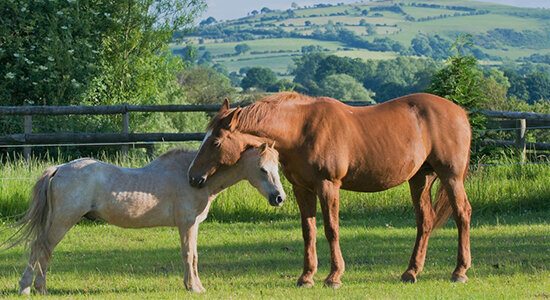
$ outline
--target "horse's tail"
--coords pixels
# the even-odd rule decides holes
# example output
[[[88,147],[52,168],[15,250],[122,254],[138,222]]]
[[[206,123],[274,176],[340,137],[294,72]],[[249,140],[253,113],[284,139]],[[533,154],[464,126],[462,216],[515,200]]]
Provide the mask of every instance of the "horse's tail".
[[[437,190],[436,195],[436,200],[434,204],[435,216],[434,229],[442,228],[448,220],[452,214],[453,210],[451,204],[449,200],[449,196],[446,190],[442,186],[442,184],[440,184]],[[462,180],[465,181],[468,172],[469,164],[467,164],[463,172]],[[470,156],[470,152],[468,152],[468,163]],[[463,196],[467,197],[466,195]]]
[[[23,244],[28,244],[29,240],[33,240],[34,246],[40,248],[36,250],[48,249],[47,234],[49,226],[52,208],[50,188],[50,181],[57,171],[59,167],[50,167],[43,172],[33,187],[31,203],[23,218],[10,227],[18,228],[16,232],[4,242],[0,246],[5,250]]]

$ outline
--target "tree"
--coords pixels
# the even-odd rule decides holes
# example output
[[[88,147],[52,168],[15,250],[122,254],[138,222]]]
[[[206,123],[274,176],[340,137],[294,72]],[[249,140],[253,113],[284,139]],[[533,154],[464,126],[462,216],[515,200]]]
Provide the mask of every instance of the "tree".
[[[200,22],[199,25],[203,26],[206,25],[210,25],[215,23],[218,21],[213,17],[211,16],[206,19]]]
[[[545,100],[550,101],[550,80],[549,76],[544,73],[540,72],[535,72],[530,74],[525,77],[525,81],[527,88],[529,92],[529,98],[530,104],[540,100]]]
[[[373,104],[375,103],[372,98],[372,92],[367,90],[354,78],[348,75],[344,74],[334,74],[330,75],[323,79],[320,85],[323,95],[327,96],[343,101],[362,101],[369,102]]]
[[[261,9],[261,13],[268,13],[272,11],[272,10],[267,7],[264,7]]]
[[[463,51],[465,46],[472,46],[471,35],[460,35],[451,47],[451,51],[455,50],[455,55],[448,58],[448,65],[438,71],[433,77],[430,86],[427,88],[427,92],[438,95],[452,101],[461,106],[469,112],[469,117],[473,132],[473,136],[472,141],[474,148],[478,146],[479,129],[484,128],[485,119],[479,111],[486,100],[483,90],[483,76],[481,68],[478,66],[476,58],[470,55],[464,56]]]
[[[238,55],[243,54],[247,52],[251,49],[249,45],[245,43],[240,43],[242,44],[237,44],[235,47],[236,54]]]
[[[258,88],[266,91],[276,83],[277,79],[275,74],[272,70],[268,68],[258,67],[251,67],[246,73],[245,77],[242,79],[241,86],[245,91],[251,88]]]
[[[260,13],[256,10],[255,10],[251,11],[252,16],[253,15],[256,15]]]
[[[214,69],[206,66],[194,66],[185,70],[178,75],[178,82],[181,87],[186,93],[187,102],[193,104],[219,104],[222,99],[226,98],[233,98],[234,94],[236,93],[235,88],[232,87],[228,78]]]
[[[294,9],[300,8],[299,7],[299,6],[296,2],[292,2],[291,4],[291,8]]]

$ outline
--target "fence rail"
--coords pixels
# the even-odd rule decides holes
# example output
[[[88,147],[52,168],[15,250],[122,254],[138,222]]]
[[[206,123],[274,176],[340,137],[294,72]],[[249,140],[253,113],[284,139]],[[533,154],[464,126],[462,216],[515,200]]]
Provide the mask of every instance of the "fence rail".
[[[128,143],[156,142],[201,141],[204,137],[204,133],[129,133],[129,113],[136,112],[217,112],[222,105],[135,105],[123,104],[121,105],[97,106],[0,106],[0,115],[15,115],[24,116],[24,133],[0,136],[0,146],[19,145],[33,145],[63,143],[109,143],[121,143],[123,155],[128,153]],[[482,140],[484,143],[504,147],[514,147],[522,151],[524,158],[526,149],[545,150],[550,150],[550,143],[529,143],[525,141],[526,130],[533,129],[550,129],[550,114],[545,114],[530,112],[496,111],[481,110],[482,114],[491,119],[488,124],[488,128],[482,131],[512,130],[516,132],[514,141],[503,141],[486,139]],[[121,133],[32,133],[32,115],[115,115],[119,113],[122,117]],[[371,104],[363,102],[343,102],[349,105],[356,106],[366,106]],[[24,156],[28,158],[31,152],[30,147],[24,147]],[[152,145],[148,145],[148,152],[152,153]],[[245,103],[240,105],[245,106],[250,104]],[[233,104],[233,108],[239,104]]]

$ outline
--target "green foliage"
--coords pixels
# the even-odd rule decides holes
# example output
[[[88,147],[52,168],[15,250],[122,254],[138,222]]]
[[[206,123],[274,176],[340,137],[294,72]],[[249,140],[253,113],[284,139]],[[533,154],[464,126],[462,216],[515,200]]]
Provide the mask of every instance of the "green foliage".
[[[451,50],[455,50],[455,55],[448,58],[448,65],[441,69],[433,76],[431,84],[426,91],[430,93],[438,95],[454,102],[470,112],[469,116],[471,125],[473,130],[473,144],[478,140],[479,134],[476,130],[484,128],[485,119],[479,112],[479,111],[486,99],[482,88],[483,78],[482,69],[478,66],[476,58],[470,55],[464,56],[462,52],[464,46],[471,45],[471,35],[461,35],[452,46]]]
[[[356,79],[348,75],[344,74],[334,74],[326,77],[322,80],[320,85],[321,89],[323,95],[337,99],[343,101],[358,101],[369,102],[372,104],[376,104],[372,98],[373,93],[364,88]]]
[[[241,86],[245,91],[251,88],[257,88],[266,91],[272,87],[277,81],[276,75],[271,69],[260,67],[251,67],[246,73],[245,77],[242,79]]]
[[[64,1],[60,0],[48,1],[6,0],[0,2],[0,88],[1,105],[74,105],[79,103],[90,79],[98,73],[97,66],[102,46],[102,35],[106,33],[113,24],[111,7],[102,5],[100,1]]]
[[[244,54],[247,52],[251,49],[249,45],[245,43],[240,43],[242,44],[238,44],[235,46],[235,50],[237,55]]]
[[[236,92],[232,86],[230,80],[225,76],[212,68],[204,66],[193,66],[183,71],[178,77],[178,81],[183,91],[185,92],[187,100],[186,102],[192,104],[221,104],[224,98],[233,99]]]

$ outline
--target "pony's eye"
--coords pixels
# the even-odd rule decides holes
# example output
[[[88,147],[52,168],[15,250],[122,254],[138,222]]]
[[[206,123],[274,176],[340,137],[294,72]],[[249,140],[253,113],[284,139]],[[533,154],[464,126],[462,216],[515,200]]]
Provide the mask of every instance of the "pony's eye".
[[[266,173],[268,173],[267,170],[267,168],[266,170],[263,166],[261,169],[260,167],[261,172],[268,174]]]

